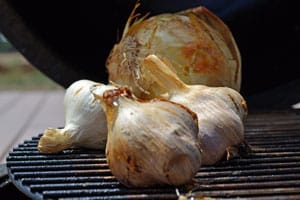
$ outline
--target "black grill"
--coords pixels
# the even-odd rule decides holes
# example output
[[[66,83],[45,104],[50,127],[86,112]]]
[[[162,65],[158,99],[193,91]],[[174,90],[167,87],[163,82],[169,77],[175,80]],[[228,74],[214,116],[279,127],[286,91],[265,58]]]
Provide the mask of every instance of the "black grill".
[[[246,122],[246,138],[251,148],[251,152],[231,160],[222,162],[215,166],[201,168],[195,177],[196,183],[192,191],[186,187],[177,188],[173,187],[156,187],[140,189],[128,189],[120,184],[111,173],[106,162],[104,152],[85,149],[70,149],[54,155],[44,155],[39,153],[36,148],[40,135],[25,142],[12,150],[7,159],[7,165],[10,179],[20,190],[33,199],[72,199],[76,198],[89,199],[178,199],[178,194],[185,195],[192,200],[192,196],[203,197],[214,197],[222,199],[300,199],[300,115],[293,111],[277,111],[279,112],[251,113]]]

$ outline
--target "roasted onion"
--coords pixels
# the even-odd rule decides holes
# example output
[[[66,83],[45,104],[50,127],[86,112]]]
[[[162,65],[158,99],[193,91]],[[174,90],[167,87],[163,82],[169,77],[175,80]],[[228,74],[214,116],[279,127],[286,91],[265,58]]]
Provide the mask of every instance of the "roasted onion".
[[[138,97],[147,99],[159,96],[166,91],[164,88],[157,84],[141,66],[140,61],[150,54],[154,54],[162,58],[167,58],[171,63],[173,67],[172,69],[183,82],[187,84],[203,84],[209,86],[226,86],[239,91],[241,83],[241,59],[238,47],[231,32],[221,19],[204,7],[199,7],[190,9],[175,13],[166,13],[150,17],[145,16],[132,22],[135,18],[135,9],[131,14],[126,25],[123,35],[119,43],[115,44],[107,60],[106,66],[108,70],[110,80],[121,85],[128,85],[133,89],[133,93]]]

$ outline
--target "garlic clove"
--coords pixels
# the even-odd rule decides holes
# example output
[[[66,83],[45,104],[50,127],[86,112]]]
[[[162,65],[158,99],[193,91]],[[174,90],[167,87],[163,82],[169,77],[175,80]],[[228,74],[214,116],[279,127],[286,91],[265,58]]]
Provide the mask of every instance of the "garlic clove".
[[[247,108],[246,103],[242,96],[235,90],[225,87],[210,87],[202,85],[187,85],[181,81],[177,75],[160,59],[154,55],[150,55],[142,61],[143,67],[149,71],[153,80],[154,80],[168,91],[169,97],[168,95],[169,100],[182,104],[186,106],[197,114],[199,130],[198,136],[200,140],[202,152],[202,165],[210,165],[214,164],[223,158],[226,153],[226,149],[230,146],[239,144],[244,141],[244,126],[243,121],[247,115]]]
[[[204,7],[200,6],[195,8],[185,10],[175,13],[165,13],[153,16],[149,18],[145,16],[132,22],[137,15],[133,11],[128,20],[122,37],[119,43],[115,44],[109,55],[106,65],[109,75],[110,80],[122,85],[128,85],[133,89],[133,93],[140,98],[149,99],[159,96],[166,92],[164,88],[151,79],[147,71],[141,67],[140,63],[148,54],[154,54],[160,57],[169,59],[178,76],[183,82],[190,85],[195,84],[203,84],[209,86],[226,86],[239,91],[241,83],[241,59],[239,51],[233,36],[229,29],[221,19]]]
[[[129,187],[146,187],[154,185],[181,185],[190,182],[201,165],[201,155],[197,138],[198,128],[196,115],[184,106],[166,100],[154,99],[150,101],[142,101],[134,98],[128,88],[124,87],[119,89],[106,91],[102,97],[95,95],[104,102],[108,124],[108,139],[106,149],[106,155],[108,163],[113,175],[123,184]]]
[[[214,88],[207,90],[204,91],[208,94],[217,96],[225,102],[226,102],[226,108],[229,109],[233,110],[240,118],[243,122],[246,120],[248,113],[247,103],[240,93],[239,93],[234,90],[230,88],[224,87],[214,87]],[[196,85],[194,90],[196,90],[197,86]]]
[[[70,85],[67,89],[64,97],[65,119],[65,128],[50,128],[46,129],[38,144],[38,150],[43,153],[56,153],[61,151],[70,147],[83,147],[95,149],[104,149],[106,144],[107,132],[106,117],[102,107],[95,99],[93,93],[96,93],[102,95],[105,90],[110,89],[114,89],[115,87],[111,85],[106,85],[88,80],[79,80]]]
[[[244,141],[244,128],[242,120],[239,117],[233,110],[226,108],[228,104],[226,102],[217,100],[214,95],[210,96],[211,95],[204,94],[201,99],[200,97],[195,98],[200,102],[198,106],[194,105],[189,106],[194,112],[199,113],[198,117],[199,121],[199,136],[201,145],[203,161],[203,165],[212,165],[221,160],[225,156],[228,147],[240,144]],[[196,99],[191,99],[190,101],[183,101],[188,103],[189,104]],[[171,99],[177,103],[177,97]],[[183,102],[182,99],[178,102]]]

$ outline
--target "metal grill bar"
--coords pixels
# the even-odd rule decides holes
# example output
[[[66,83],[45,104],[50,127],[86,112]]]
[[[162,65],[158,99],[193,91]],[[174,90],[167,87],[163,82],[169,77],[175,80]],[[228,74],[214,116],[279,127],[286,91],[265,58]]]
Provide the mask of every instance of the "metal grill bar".
[[[103,182],[108,182],[106,183],[116,182],[116,180],[114,176],[106,176],[105,178],[100,176],[90,177],[80,176],[76,176],[78,177],[57,177],[33,178],[23,178],[21,182],[26,185],[39,184],[48,184],[53,183],[51,184],[58,183],[67,183],[65,184],[72,183],[84,183]],[[118,181],[117,183],[119,183]]]
[[[237,190],[239,189],[229,190],[221,190],[207,191],[201,192],[201,195],[204,196],[217,197],[221,196],[226,198],[227,197],[236,196],[241,197],[245,197],[258,196],[257,199],[260,199],[260,196],[272,195],[274,197],[273,198],[277,195],[282,195],[287,194],[291,195],[292,194],[299,194],[299,187],[290,187],[284,188],[280,186],[273,188],[263,188],[249,189]]]
[[[118,195],[137,194],[149,194],[147,195],[156,194],[161,194],[162,197],[164,193],[165,194],[169,194],[174,192],[174,190],[171,190],[166,188],[156,189],[152,188],[146,189],[136,189],[116,188],[111,188],[91,189],[82,189],[76,190],[65,188],[67,189],[55,190],[54,191],[48,190],[42,193],[45,198],[55,198],[71,196],[69,197],[91,196],[106,196],[120,194]]]
[[[154,200],[159,199],[164,200],[177,199],[177,196],[174,194],[167,193],[165,194],[154,194],[148,195],[150,194],[145,194],[123,195],[117,195],[103,196],[99,196],[81,197],[71,197],[73,198],[66,197],[58,198],[61,200],[100,200],[122,200],[126,199],[135,200],[142,200],[140,199],[147,200]]]
[[[214,166],[203,166],[195,176],[195,186],[189,195],[215,197],[219,199],[260,199],[264,200],[277,199],[300,199],[300,114],[290,112],[254,113],[250,114],[246,122],[245,136],[252,150],[249,154],[229,161],[224,161]],[[111,173],[106,162],[104,152],[84,149],[70,149],[54,155],[41,155],[36,148],[40,135],[31,140],[25,142],[12,150],[7,159],[7,164],[10,176],[16,186],[29,196],[35,199],[129,199],[177,199],[176,187],[160,187],[133,189],[127,188],[120,184]],[[179,188],[181,194],[187,193],[186,187]]]
[[[39,165],[23,166],[12,166],[11,169],[12,172],[28,171],[37,170],[41,171],[58,170],[84,170],[99,169],[108,168],[108,164],[91,164],[87,163],[85,164],[70,164],[54,165],[47,165],[43,166]]]
[[[82,185],[77,184],[79,183],[45,183],[43,184],[30,184],[32,191],[49,190],[60,190],[61,188],[76,189],[81,189]],[[85,186],[86,187],[90,188],[88,189],[106,188],[117,188],[121,186],[121,184],[117,181],[113,182],[96,182],[86,183]]]
[[[101,158],[87,158],[83,160],[84,159],[62,159],[36,160],[24,160],[24,157],[19,157],[17,158],[9,161],[9,165],[16,166],[28,166],[37,165],[55,165],[74,164],[106,164],[106,160]]]
[[[14,172],[15,178],[19,178],[32,177],[48,177],[67,176],[80,176],[84,175],[89,176],[104,175],[111,175],[110,170],[108,169],[100,169],[98,170],[67,170],[61,171],[57,170],[51,171],[35,171],[35,170],[24,172]]]

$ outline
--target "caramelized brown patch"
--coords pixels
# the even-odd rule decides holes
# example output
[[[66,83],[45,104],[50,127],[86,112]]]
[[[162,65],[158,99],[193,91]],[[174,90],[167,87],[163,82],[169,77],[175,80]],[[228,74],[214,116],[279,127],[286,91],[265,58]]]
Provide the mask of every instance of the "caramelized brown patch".
[[[80,87],[79,89],[74,92],[73,96],[76,96],[83,88],[84,87]]]
[[[234,98],[229,94],[226,95],[230,98],[234,105],[237,111],[238,110],[239,112],[239,107],[237,103],[236,103]]]
[[[131,159],[131,156],[129,154],[127,158],[127,163],[130,163]]]
[[[196,44],[188,44],[183,47],[182,48],[182,53],[187,59],[188,60],[190,60],[190,66],[191,66],[194,73],[207,73],[210,71],[216,71],[218,68],[220,58],[216,53],[214,48],[212,45],[206,44],[208,46]],[[194,58],[192,59],[188,59],[189,58]]]
[[[249,112],[248,111],[248,109],[246,101],[242,100],[241,104],[243,109],[244,109],[245,113]]]
[[[111,105],[115,99],[116,100],[119,96],[129,97],[127,98],[132,98],[132,93],[130,89],[128,87],[124,86],[125,87],[121,87],[117,89],[106,90],[103,94],[103,100],[107,102],[107,103]]]
[[[127,168],[128,171],[133,171],[139,173],[141,173],[142,172],[141,168],[138,164],[135,158],[136,157],[133,157],[129,155],[128,155],[126,160],[127,164],[126,168]]]
[[[218,32],[219,32],[231,53],[233,61],[234,60],[236,60],[236,70],[234,76],[234,81],[237,82],[239,78],[240,71],[241,65],[241,58],[240,53],[233,36],[228,26],[216,15],[205,7],[199,6],[200,7],[193,8],[185,11],[186,13],[191,12],[192,12],[200,19],[201,19],[207,23],[207,24]]]

